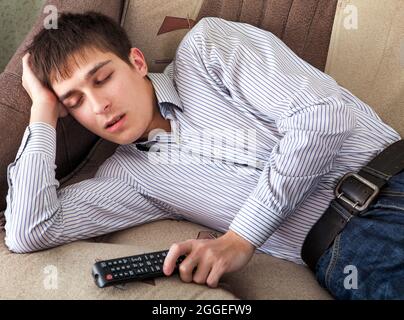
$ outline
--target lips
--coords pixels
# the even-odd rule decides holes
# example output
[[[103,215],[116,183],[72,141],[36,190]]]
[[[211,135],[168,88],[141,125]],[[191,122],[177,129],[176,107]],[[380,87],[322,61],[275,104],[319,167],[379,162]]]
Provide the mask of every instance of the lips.
[[[118,116],[117,116],[113,118],[105,124],[104,128],[107,129],[112,126],[124,117],[124,115],[120,115]]]

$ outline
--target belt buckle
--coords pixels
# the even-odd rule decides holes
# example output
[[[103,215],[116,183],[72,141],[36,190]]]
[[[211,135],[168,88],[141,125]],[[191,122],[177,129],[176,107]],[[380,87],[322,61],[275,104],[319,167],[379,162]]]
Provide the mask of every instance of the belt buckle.
[[[335,189],[335,195],[337,199],[340,199],[349,205],[354,209],[360,212],[366,210],[375,197],[378,195],[379,191],[379,187],[374,184],[361,176],[355,173],[346,173],[340,180],[337,185]],[[345,196],[344,197],[344,193],[339,190],[342,184],[348,177],[353,177],[372,189],[373,189],[373,192],[365,202],[362,206],[358,206],[359,202],[354,203],[354,202],[349,199]]]

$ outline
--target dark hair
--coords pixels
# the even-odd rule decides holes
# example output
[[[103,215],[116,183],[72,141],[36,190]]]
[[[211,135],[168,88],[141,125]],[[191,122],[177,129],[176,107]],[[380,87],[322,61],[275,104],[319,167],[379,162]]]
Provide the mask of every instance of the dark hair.
[[[43,29],[36,35],[26,51],[31,54],[31,65],[33,70],[39,79],[46,87],[51,88],[51,82],[55,80],[66,79],[72,75],[72,65],[68,63],[70,58],[78,66],[77,58],[84,58],[85,49],[97,49],[103,52],[111,52],[131,66],[129,55],[132,46],[124,29],[111,18],[105,15],[91,11],[82,14],[64,13],[59,16],[57,29]]]

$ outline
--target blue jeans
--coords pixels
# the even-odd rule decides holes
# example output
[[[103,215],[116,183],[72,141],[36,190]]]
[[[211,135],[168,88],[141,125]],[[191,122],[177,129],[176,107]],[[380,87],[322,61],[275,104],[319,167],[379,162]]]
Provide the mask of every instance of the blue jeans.
[[[390,179],[388,183],[382,189],[378,197],[363,215],[351,218],[341,233],[337,236],[332,245],[321,257],[316,266],[316,276],[319,283],[324,287],[337,299],[404,299],[404,170]]]

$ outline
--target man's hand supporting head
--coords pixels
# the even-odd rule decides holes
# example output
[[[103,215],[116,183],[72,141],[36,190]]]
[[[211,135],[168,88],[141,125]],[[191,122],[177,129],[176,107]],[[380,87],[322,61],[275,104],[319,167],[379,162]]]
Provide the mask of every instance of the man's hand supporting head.
[[[30,124],[37,122],[42,122],[52,125],[56,130],[57,121],[59,117],[63,117],[68,114],[67,110],[59,103],[58,99],[54,93],[43,85],[33,72],[30,63],[30,54],[26,53],[22,60],[23,70],[22,81],[22,85],[29,95],[32,101]]]

